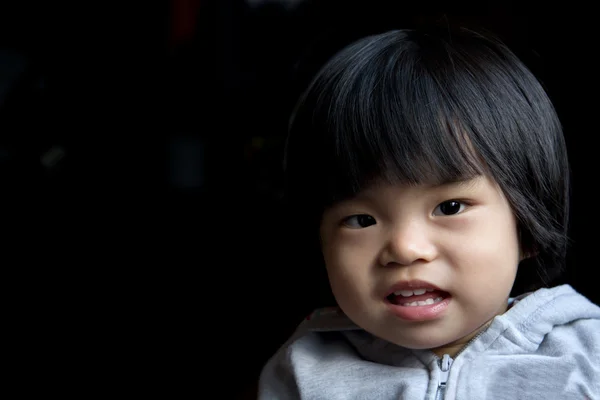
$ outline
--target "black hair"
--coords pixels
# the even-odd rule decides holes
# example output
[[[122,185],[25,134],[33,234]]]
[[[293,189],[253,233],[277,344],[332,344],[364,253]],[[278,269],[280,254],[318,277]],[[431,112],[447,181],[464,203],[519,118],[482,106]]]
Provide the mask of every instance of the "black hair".
[[[286,174],[285,193],[286,202],[316,236],[323,210],[339,201],[352,197],[376,179],[413,184],[450,182],[484,174],[493,178],[504,192],[517,218],[522,250],[531,257],[524,261],[536,264],[537,277],[527,285],[548,285],[563,270],[568,242],[569,170],[566,147],[559,119],[550,99],[541,84],[523,62],[499,40],[487,35],[466,30],[448,31],[395,30],[359,39],[338,52],[322,67],[300,99],[290,121],[284,165]]]

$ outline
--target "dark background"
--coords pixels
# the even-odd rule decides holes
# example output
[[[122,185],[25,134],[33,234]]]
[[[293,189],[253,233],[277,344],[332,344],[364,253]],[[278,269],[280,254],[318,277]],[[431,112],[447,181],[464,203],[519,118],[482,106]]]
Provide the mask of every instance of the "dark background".
[[[283,219],[280,210],[281,151],[289,113],[298,93],[318,66],[334,51],[360,35],[437,20],[490,29],[502,37],[544,83],[560,114],[571,154],[573,187],[570,265],[564,280],[599,304],[595,280],[598,216],[595,196],[597,181],[597,36],[592,11],[563,3],[549,8],[510,2],[457,6],[389,1],[331,1],[261,2],[190,0],[111,6],[89,3],[77,6],[23,4],[0,7],[0,172],[5,280],[8,310],[15,320],[3,327],[16,338],[7,344],[16,354],[12,370],[23,391],[85,395],[96,393],[202,394],[217,389],[220,398],[251,398],[261,366],[309,311],[323,303],[309,269],[288,247],[296,241],[292,221]]]

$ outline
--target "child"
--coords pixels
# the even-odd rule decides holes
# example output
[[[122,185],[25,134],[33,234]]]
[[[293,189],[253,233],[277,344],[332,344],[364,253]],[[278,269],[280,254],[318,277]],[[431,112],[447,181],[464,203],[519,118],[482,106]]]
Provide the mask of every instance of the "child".
[[[305,226],[319,241],[331,290],[339,307],[315,311],[264,367],[259,382],[259,399],[600,399],[600,309],[568,285],[549,285],[562,269],[567,248],[569,177],[567,154],[559,120],[545,91],[529,70],[499,41],[468,31],[438,33],[402,29],[364,38],[343,49],[321,69],[299,102],[292,118],[286,152],[287,194],[295,214],[292,224]],[[537,289],[511,298],[518,270],[520,276],[539,276]]]

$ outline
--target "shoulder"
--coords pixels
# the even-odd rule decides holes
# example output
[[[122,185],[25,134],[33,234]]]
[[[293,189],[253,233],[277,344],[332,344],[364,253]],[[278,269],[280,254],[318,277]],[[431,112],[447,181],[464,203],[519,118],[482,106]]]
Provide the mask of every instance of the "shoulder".
[[[341,332],[353,330],[362,330],[355,324],[337,307],[329,307],[315,310],[300,322],[295,331],[291,336],[280,348],[277,354],[288,354],[291,350],[298,351],[309,351],[314,347],[318,347],[318,350],[327,345],[332,345],[336,342],[335,338],[342,340]]]
[[[589,355],[589,357],[594,357],[597,365],[600,365],[600,318],[579,318],[564,324],[554,326],[545,337],[542,343],[546,345],[554,344],[564,351],[574,353],[580,352],[585,355]]]
[[[562,370],[570,376],[564,380],[574,387],[578,387],[580,392],[600,395],[600,308],[578,293],[571,288],[565,288],[564,293],[565,300],[557,301],[549,307],[554,315],[554,323],[544,336],[537,350],[538,354],[550,357],[558,362]]]
[[[294,333],[278,350],[268,361],[261,372],[259,380],[259,399],[295,399],[300,397],[298,377],[306,375],[307,371],[314,373],[315,368],[319,370],[329,368],[329,364],[339,362],[340,358],[353,357],[353,350],[341,333],[342,331],[359,329],[339,308],[322,308],[314,311],[301,322]]]

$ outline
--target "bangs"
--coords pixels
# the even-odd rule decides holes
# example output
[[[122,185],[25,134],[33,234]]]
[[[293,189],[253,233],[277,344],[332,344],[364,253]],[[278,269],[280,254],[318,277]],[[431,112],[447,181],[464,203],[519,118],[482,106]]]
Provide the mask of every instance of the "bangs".
[[[291,131],[299,129],[309,134],[320,154],[306,150],[313,158],[315,171],[312,182],[325,197],[322,201],[324,206],[352,197],[376,181],[411,184],[438,184],[465,180],[484,173],[484,163],[471,138],[472,128],[458,123],[463,120],[446,87],[430,70],[441,66],[429,65],[422,59],[415,63],[415,57],[405,57],[404,53],[416,50],[408,48],[401,52],[391,46],[397,35],[378,39],[391,42],[370,46],[366,38],[347,48],[327,66],[308,91],[294,119]],[[311,115],[303,115],[303,110],[311,110]],[[342,71],[335,74],[328,71]]]
[[[354,83],[337,89],[328,106],[317,104],[317,113],[322,113],[325,120],[328,153],[332,155],[330,165],[324,170],[329,172],[328,180],[334,197],[353,196],[375,180],[382,180],[388,183],[417,184],[440,184],[468,179],[481,174],[484,170],[480,155],[476,152],[469,137],[469,127],[459,126],[457,114],[448,107],[448,99],[444,97],[432,76],[428,76],[426,72],[413,67],[411,71],[403,66],[387,65],[380,75],[344,77]],[[398,80],[397,68],[402,68],[408,76]]]

